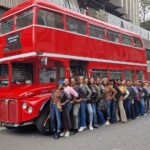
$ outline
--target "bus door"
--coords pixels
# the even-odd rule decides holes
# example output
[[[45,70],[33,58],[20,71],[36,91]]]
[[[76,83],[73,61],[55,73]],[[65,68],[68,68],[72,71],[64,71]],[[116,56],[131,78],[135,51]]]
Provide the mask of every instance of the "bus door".
[[[86,76],[87,76],[87,62],[82,61],[78,61],[72,60],[70,61],[70,65],[71,77]]]

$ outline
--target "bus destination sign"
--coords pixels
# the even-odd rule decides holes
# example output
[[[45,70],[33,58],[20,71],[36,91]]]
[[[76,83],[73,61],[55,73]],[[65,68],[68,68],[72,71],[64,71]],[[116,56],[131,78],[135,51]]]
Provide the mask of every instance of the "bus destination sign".
[[[5,49],[3,50],[7,51],[16,50],[22,48],[22,46],[20,42],[20,33],[14,33],[16,34],[12,34],[6,37],[6,40],[7,44]]]

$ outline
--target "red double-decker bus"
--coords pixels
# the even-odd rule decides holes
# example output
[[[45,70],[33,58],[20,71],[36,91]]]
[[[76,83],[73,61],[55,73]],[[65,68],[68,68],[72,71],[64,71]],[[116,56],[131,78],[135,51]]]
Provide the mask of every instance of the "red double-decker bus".
[[[91,76],[103,78],[107,77],[111,79],[142,80],[147,80],[147,70],[145,48],[144,50],[143,42],[140,36],[120,28],[72,11],[49,2],[46,0],[28,0],[5,13],[1,19],[0,52],[0,122],[7,127],[17,127],[30,122],[35,123],[38,129],[42,133],[46,133],[47,128],[43,125],[49,112],[50,93],[54,88],[58,80],[72,76]]]

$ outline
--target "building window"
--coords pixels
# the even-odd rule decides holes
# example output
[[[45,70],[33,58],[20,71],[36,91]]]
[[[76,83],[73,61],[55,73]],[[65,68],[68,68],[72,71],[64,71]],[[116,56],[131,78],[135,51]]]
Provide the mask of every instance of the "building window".
[[[17,15],[16,25],[16,29],[19,29],[27,26],[32,25],[33,15],[33,10],[30,10],[26,11]]]
[[[92,71],[92,77],[97,78],[97,77],[101,78],[101,79],[109,77],[108,76],[108,70],[104,70],[94,69]]]
[[[150,49],[146,49],[146,53],[147,61],[150,61]]]
[[[60,29],[64,29],[63,16],[63,15],[59,13],[46,10],[41,9],[41,10],[38,11],[37,18],[37,24],[41,25],[46,26],[52,27]]]
[[[40,76],[40,83],[47,83],[56,82],[56,77],[57,79],[56,74],[56,70],[52,68],[42,68],[40,71],[39,78]]]
[[[105,35],[105,32],[103,28],[93,25],[89,25],[89,28],[90,36],[95,37],[100,39],[104,39]]]
[[[122,44],[128,45],[132,46],[132,37],[126,35],[122,35]]]
[[[86,22],[72,17],[70,17],[68,15],[67,20],[67,29],[70,31],[82,34],[84,34],[85,36],[86,32]]]
[[[135,37],[134,38],[134,46],[140,48],[142,48],[142,44],[141,40]]]
[[[119,43],[120,41],[119,37],[119,33],[112,31],[109,30],[107,34],[108,38],[108,40],[116,43]]]
[[[110,78],[111,80],[122,79],[122,71],[120,70],[111,70],[110,73]]]
[[[12,16],[11,18],[6,19],[1,21],[1,34],[3,34],[13,31],[14,24],[14,20]]]
[[[139,80],[144,80],[144,71],[136,71],[136,79]]]
[[[130,70],[125,70],[124,73],[124,79],[127,80],[134,80],[134,71]]]

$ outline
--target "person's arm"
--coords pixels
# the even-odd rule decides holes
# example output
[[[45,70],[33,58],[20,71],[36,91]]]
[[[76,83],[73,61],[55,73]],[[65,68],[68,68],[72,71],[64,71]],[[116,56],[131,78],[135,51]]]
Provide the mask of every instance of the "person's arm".
[[[98,100],[100,98],[100,94],[101,94],[100,88],[96,85],[96,91],[98,95]]]
[[[86,88],[88,92],[87,98],[90,98],[92,94],[92,92],[88,86],[86,84]]]
[[[75,97],[76,99],[78,97],[78,93],[71,87],[70,86],[70,91],[71,95]]]
[[[112,93],[112,98],[115,99],[117,92],[113,87],[110,87],[113,94]]]
[[[129,93],[130,94],[128,90],[126,88],[126,94],[123,98],[124,100],[129,97]]]

